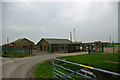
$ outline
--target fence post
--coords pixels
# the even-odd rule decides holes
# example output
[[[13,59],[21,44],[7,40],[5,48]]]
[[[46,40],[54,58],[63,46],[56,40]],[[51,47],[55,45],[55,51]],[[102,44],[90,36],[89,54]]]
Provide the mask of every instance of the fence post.
[[[113,55],[114,53],[114,44],[112,45],[113,47]]]
[[[87,80],[87,76],[86,78],[87,74],[85,71],[85,80]]]
[[[52,60],[53,72],[53,80],[54,80],[54,57]]]

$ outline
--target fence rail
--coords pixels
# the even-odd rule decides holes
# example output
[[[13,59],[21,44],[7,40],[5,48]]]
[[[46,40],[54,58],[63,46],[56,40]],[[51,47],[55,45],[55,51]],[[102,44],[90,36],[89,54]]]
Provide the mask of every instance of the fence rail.
[[[85,77],[85,80],[87,80],[87,78],[90,79],[94,80],[98,79],[94,74],[94,73],[89,70],[94,70],[109,74],[117,76],[120,76],[120,74],[118,73],[105,70],[96,68],[94,67],[88,66],[81,64],[76,63],[68,61],[55,58],[52,59],[53,71],[53,79],[63,79],[67,80],[66,77],[70,79],[75,80],[75,79],[70,76],[73,74],[75,74]],[[66,63],[71,64],[75,66],[79,66],[84,67],[80,69],[75,71],[62,66],[57,64],[57,63],[54,62],[57,61],[58,61]],[[56,69],[55,66],[65,70],[69,71],[69,74],[66,74],[62,72],[61,71]],[[88,76],[88,74],[94,76],[92,77]],[[80,73],[80,72],[84,72],[85,74]]]

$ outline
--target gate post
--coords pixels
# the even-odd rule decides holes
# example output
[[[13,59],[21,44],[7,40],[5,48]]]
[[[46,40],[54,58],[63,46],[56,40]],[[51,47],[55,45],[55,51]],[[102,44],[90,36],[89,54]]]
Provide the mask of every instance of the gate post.
[[[86,78],[87,74],[85,71],[85,80],[87,80],[87,76]]]
[[[54,80],[54,59],[53,57],[52,61],[53,73],[53,80]]]

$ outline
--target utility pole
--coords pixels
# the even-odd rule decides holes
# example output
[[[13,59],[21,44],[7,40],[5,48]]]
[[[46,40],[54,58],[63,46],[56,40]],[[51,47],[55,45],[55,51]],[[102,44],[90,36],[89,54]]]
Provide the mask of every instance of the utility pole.
[[[74,37],[75,47],[75,51],[77,51],[76,39],[75,30],[74,28]]]
[[[70,39],[72,42],[72,33],[70,31]]]
[[[7,44],[9,44],[9,37],[7,37]]]
[[[112,46],[113,46],[113,55],[114,53],[114,42]]]

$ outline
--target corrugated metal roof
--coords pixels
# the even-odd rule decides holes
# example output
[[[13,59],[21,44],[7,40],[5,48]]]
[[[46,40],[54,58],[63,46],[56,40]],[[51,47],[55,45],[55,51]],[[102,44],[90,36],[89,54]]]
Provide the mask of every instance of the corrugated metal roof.
[[[73,42],[67,39],[60,39],[48,38],[41,38],[43,39],[49,43],[52,44],[71,44]]]
[[[83,43],[92,43],[97,42],[100,40],[96,40],[94,41],[82,42]],[[110,41],[100,41],[102,43],[110,43]]]
[[[13,43],[17,43],[25,39],[26,38],[21,38],[19,39],[12,42]]]
[[[35,43],[31,41],[26,38],[21,38],[19,39],[18,39],[8,44],[5,45],[9,45],[14,43],[18,45],[21,44],[19,45],[28,44],[28,41],[34,44]],[[27,42],[26,43],[26,41],[27,41]]]
[[[10,43],[18,43],[22,41],[22,40],[26,40],[30,42],[35,43],[31,41],[26,38],[21,38],[17,40],[16,40]]]
[[[21,38],[19,39],[18,39],[10,43],[2,45],[5,46],[10,46],[12,44],[16,44],[17,46],[24,45],[28,45],[29,43],[29,42],[33,44],[35,43],[31,41],[26,38]]]

